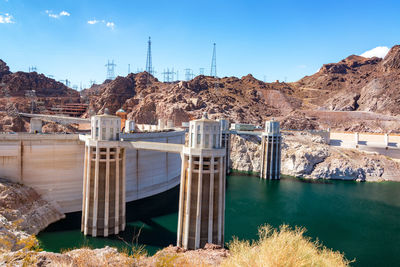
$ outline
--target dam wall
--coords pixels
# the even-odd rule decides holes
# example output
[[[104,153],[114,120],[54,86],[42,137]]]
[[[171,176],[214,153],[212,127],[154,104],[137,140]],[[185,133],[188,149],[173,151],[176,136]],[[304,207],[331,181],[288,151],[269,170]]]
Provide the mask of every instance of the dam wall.
[[[76,134],[38,134],[18,133],[16,134],[0,134],[0,177],[27,185],[32,187],[47,200],[56,202],[64,213],[82,211],[82,197],[85,145],[83,136]],[[181,162],[180,155],[163,152],[127,149],[126,154],[126,201],[132,201],[161,193],[178,185],[180,180],[180,172]],[[121,138],[127,141],[144,141],[178,143],[184,143],[184,131],[174,132],[143,133],[131,134],[122,134]]]
[[[172,188],[179,184],[180,180],[181,162],[180,154],[173,153],[153,151],[144,150],[126,149],[126,201],[130,201],[147,197],[159,193],[163,192]],[[128,141],[132,142],[137,141],[145,141],[167,143],[184,144],[185,140],[185,131],[172,131],[170,132],[157,132],[147,133],[121,134],[120,138],[124,141]]]

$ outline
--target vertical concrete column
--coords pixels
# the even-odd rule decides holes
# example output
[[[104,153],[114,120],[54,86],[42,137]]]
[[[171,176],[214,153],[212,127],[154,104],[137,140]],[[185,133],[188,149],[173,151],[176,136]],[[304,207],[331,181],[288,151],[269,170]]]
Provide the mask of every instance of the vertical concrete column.
[[[99,180],[99,173],[100,153],[100,149],[97,142],[96,146],[96,150],[95,169],[94,189],[94,195],[93,208],[92,227],[92,236],[97,236],[97,223],[98,215],[97,217],[98,209],[98,200]]]
[[[223,223],[222,219],[223,205],[223,177],[222,179],[224,171],[223,168],[223,159],[221,156],[218,160],[219,168],[218,181],[219,185],[218,190],[219,188],[218,203],[218,243],[221,244],[222,242],[222,237]]]
[[[196,249],[200,247],[200,237],[201,219],[202,201],[203,187],[202,189],[203,183],[203,157],[200,153],[199,161],[198,180],[198,185],[197,200],[197,204],[196,223],[195,244]]]
[[[354,134],[354,140],[355,146],[356,148],[359,142],[359,133],[357,132],[355,133]]]
[[[110,196],[109,198],[110,188],[110,149],[108,146],[106,149],[106,172],[105,191],[105,204],[104,223],[104,236],[108,236],[109,215],[109,202]]]
[[[85,208],[86,200],[85,202],[86,196],[86,190],[87,192],[86,186],[88,161],[87,158],[88,160],[89,147],[87,146],[85,146],[84,166],[83,178],[83,182],[82,199],[82,214],[85,214]],[[82,216],[81,223],[81,232],[83,232],[85,227],[84,216]]]
[[[120,201],[119,196],[120,194],[119,189],[120,171],[119,167],[120,159],[119,157],[120,153],[120,147],[116,148],[115,161],[116,161],[115,180],[115,228],[114,233],[118,233],[119,231],[119,203]]]
[[[227,172],[225,171],[223,171],[220,175],[222,176],[223,184],[222,191],[223,189],[223,207],[221,211],[222,215],[222,227],[221,238],[221,242],[222,246],[224,244],[225,222],[225,214],[226,196],[226,176]],[[223,161],[225,164],[226,160],[225,159],[226,157],[227,156],[223,157]],[[228,165],[223,166],[223,170],[224,170],[228,167],[227,166]]]
[[[122,185],[123,183],[122,190],[122,209],[123,207],[122,214],[123,221],[122,224],[122,229],[120,230],[124,231],[125,230],[126,222],[126,149],[123,149],[122,164]]]
[[[181,159],[182,163],[181,168],[180,190],[179,205],[179,211],[181,211],[183,209],[184,201],[185,181],[185,173],[187,166],[187,158],[182,151],[181,155]],[[178,219],[178,223],[177,240],[177,244],[181,244],[182,242],[182,230],[183,218],[183,214],[182,212],[179,212]]]
[[[82,201],[85,201],[85,209],[83,213],[81,214],[85,216],[83,222],[84,220],[84,233],[85,235],[89,234],[88,231],[89,208],[90,202],[90,187],[91,169],[92,153],[92,149],[89,144],[87,147],[87,157],[84,159],[87,161],[87,165],[86,182],[84,190],[86,191],[85,194],[85,199]]]
[[[266,151],[265,146],[265,139],[262,135],[261,138],[261,163],[260,178],[264,178],[265,176],[265,165],[264,167],[265,161],[265,155]]]
[[[185,225],[184,234],[185,238],[183,241],[183,245],[186,249],[188,247],[189,237],[189,230],[190,214],[191,206],[190,208],[191,200],[191,189],[192,179],[193,163],[193,159],[192,155],[189,155],[189,163],[187,181],[186,191],[185,220]]]
[[[385,133],[384,136],[384,144],[386,147],[389,146],[389,137],[387,133]]]
[[[209,205],[208,232],[208,243],[212,243],[213,241],[213,226],[214,200],[214,179],[215,169],[214,156],[212,156],[210,162],[210,182],[209,201]]]

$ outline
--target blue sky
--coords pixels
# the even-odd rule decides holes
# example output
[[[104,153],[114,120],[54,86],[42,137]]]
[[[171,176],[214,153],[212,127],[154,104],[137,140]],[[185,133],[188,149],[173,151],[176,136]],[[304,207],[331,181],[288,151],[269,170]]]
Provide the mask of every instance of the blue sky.
[[[400,43],[400,1],[291,1],[287,0],[265,1],[240,0],[222,1],[215,0],[183,1],[115,1],[11,0],[0,0],[0,58],[6,61],[12,71],[27,71],[30,65],[35,65],[40,73],[53,76],[58,80],[69,79],[74,84],[89,85],[89,80],[104,81],[106,74],[105,65],[108,59],[114,59],[117,65],[115,74],[126,76],[129,63],[132,70],[144,69],[146,61],[147,40],[150,35],[153,41],[153,65],[160,79],[163,69],[174,67],[179,73],[180,79],[184,78],[184,68],[192,68],[197,75],[201,66],[209,74],[213,42],[217,43],[217,76],[242,76],[250,73],[262,80],[272,81],[279,80],[295,81],[306,75],[314,74],[323,63],[336,62],[352,54],[360,54],[378,46],[390,47]]]

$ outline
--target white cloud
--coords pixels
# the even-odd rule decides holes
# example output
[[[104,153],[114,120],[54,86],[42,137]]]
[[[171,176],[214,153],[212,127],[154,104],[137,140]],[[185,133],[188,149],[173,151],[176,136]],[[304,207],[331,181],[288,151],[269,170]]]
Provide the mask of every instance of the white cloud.
[[[61,16],[70,16],[70,13],[66,11],[62,11],[58,14]]]
[[[13,16],[8,13],[4,13],[6,14],[0,14],[0,24],[9,24],[14,23],[13,18]]]
[[[65,16],[70,16],[70,13],[66,11],[64,11],[64,10],[57,14],[55,14],[50,10],[45,10],[45,13],[48,14],[49,17],[58,19],[59,18]]]
[[[87,21],[88,24],[93,25],[99,23],[100,21],[93,19],[95,20],[91,20]]]
[[[108,22],[107,21],[106,26],[112,29],[114,29],[115,25],[113,22]]]
[[[390,49],[388,47],[384,46],[380,46],[375,48],[374,48],[365,52],[362,54],[360,55],[363,57],[370,58],[375,57],[384,58],[389,51]]]
[[[87,21],[88,24],[92,25],[100,23],[104,24],[107,27],[113,29],[115,28],[115,23],[113,22],[111,22],[103,20],[98,20],[95,19]]]

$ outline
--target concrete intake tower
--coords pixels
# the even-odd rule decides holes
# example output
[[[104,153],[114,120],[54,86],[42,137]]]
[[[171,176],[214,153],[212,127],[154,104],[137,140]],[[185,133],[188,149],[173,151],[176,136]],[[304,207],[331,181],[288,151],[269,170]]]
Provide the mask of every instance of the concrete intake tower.
[[[207,114],[204,114],[203,118],[198,120],[190,121],[189,128],[189,147],[184,147],[181,155],[182,159],[181,178],[179,209],[177,241],[177,245],[186,249],[197,249],[203,247],[207,243],[217,244],[223,246],[224,242],[225,189],[226,173],[226,149],[221,147],[221,138],[222,130],[219,122],[207,118]]]
[[[281,138],[280,127],[279,122],[272,120],[266,122],[265,128],[265,132],[263,132],[261,137],[262,139],[261,147],[262,151],[261,160],[261,168],[260,177],[264,179],[280,179],[281,159]]]
[[[107,236],[111,234],[117,234],[125,229],[125,148],[121,147],[120,136],[121,119],[119,117],[110,115],[105,112],[105,114],[91,117],[91,137],[86,139],[85,146],[83,190],[82,215],[81,231],[86,235],[97,236]]]

